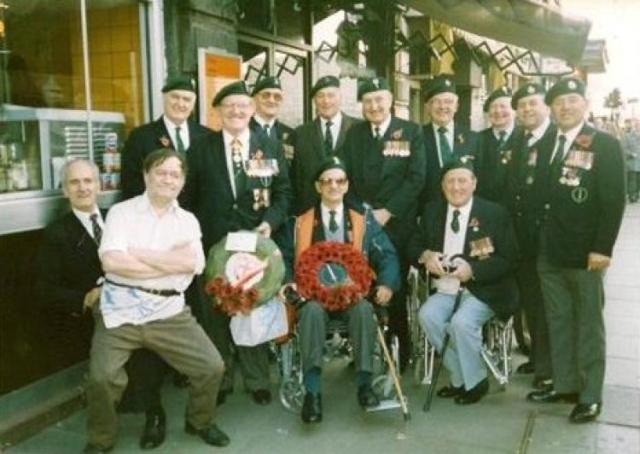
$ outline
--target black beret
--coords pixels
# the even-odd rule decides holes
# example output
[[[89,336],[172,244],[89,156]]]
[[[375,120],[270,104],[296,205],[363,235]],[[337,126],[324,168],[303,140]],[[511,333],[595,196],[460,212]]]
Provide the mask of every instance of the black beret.
[[[514,110],[517,109],[517,105],[519,100],[526,97],[537,94],[545,96],[546,92],[545,88],[541,85],[536,83],[527,83],[518,88],[518,90],[512,95],[511,105]]]
[[[371,78],[363,79],[359,82],[358,86],[357,95],[357,100],[361,101],[363,96],[371,92],[382,90],[386,90],[390,91],[390,87],[388,82],[385,78],[379,77]]]
[[[328,75],[329,76],[324,76],[317,80],[311,89],[310,94],[312,98],[314,97],[317,92],[325,88],[329,87],[333,87],[340,88],[340,82],[338,78],[334,76]]]
[[[432,97],[438,94],[448,92],[456,94],[456,86],[454,81],[451,76],[445,75],[439,75],[427,83],[427,87],[425,97],[425,102],[429,101]]]
[[[217,93],[213,100],[212,104],[214,107],[220,105],[220,104],[224,98],[230,95],[235,95],[237,94],[249,96],[249,93],[245,81],[236,81],[225,86]]]
[[[165,84],[162,89],[162,93],[166,93],[173,90],[186,90],[191,92],[196,93],[195,84],[191,77],[181,75],[177,75],[168,78]]]
[[[546,104],[550,105],[556,97],[567,94],[574,93],[578,94],[584,97],[586,89],[584,82],[577,78],[573,78],[572,77],[568,78],[562,79],[552,86],[547,93],[545,100]]]
[[[333,157],[328,158],[321,163],[317,170],[315,174],[314,181],[318,181],[321,175],[326,171],[332,169],[340,169],[347,173],[346,167],[343,161],[337,157],[333,156]]]
[[[492,102],[499,98],[506,97],[511,98],[513,93],[510,87],[503,86],[493,91],[485,101],[483,107],[483,112],[488,112]]]
[[[282,89],[279,77],[269,76],[268,77],[264,77],[258,80],[255,85],[251,94],[251,96],[254,96],[264,89]]]
[[[474,161],[474,156],[468,155],[464,155],[466,156],[457,157],[445,164],[441,170],[440,177],[442,181],[448,172],[457,169],[466,169],[471,171],[475,176]]]

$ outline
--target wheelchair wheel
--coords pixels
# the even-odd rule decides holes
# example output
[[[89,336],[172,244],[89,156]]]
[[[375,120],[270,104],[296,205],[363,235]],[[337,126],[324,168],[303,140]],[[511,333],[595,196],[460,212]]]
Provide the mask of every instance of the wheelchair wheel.
[[[303,405],[305,390],[304,392],[304,387],[297,378],[292,378],[286,380],[281,383],[279,393],[280,400],[282,404],[287,410],[297,414],[300,413]]]
[[[384,373],[375,377],[372,382],[372,389],[379,399],[384,400],[397,398],[397,394],[389,366],[384,362]],[[396,368],[396,372],[399,373],[398,365],[399,363],[399,338],[395,335],[391,335],[389,341],[389,352],[391,357],[394,362]]]

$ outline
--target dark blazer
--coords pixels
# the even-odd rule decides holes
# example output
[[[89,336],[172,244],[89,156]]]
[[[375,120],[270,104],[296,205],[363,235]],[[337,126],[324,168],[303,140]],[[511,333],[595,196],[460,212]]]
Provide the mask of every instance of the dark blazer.
[[[393,215],[384,228],[402,257],[406,243],[414,227],[418,206],[418,199],[424,185],[426,164],[422,131],[419,125],[393,116],[382,140],[377,141],[373,136],[370,123],[366,121],[354,124],[348,132],[343,146],[340,152],[345,162],[350,182],[349,197],[355,203],[366,203],[374,209],[385,208]],[[384,153],[385,147],[396,147],[408,148],[408,156],[395,156]]]
[[[318,168],[328,156],[324,148],[324,134],[321,130],[321,120],[317,118],[300,126],[295,130],[294,157],[291,163],[290,173],[294,195],[293,212],[297,216],[316,204],[318,200],[318,195],[314,185],[314,177]],[[334,154],[339,155],[344,144],[347,132],[358,120],[343,113],[341,126],[336,142]]]
[[[426,157],[426,174],[424,188],[421,197],[420,207],[433,200],[442,198],[441,186],[440,181],[441,166],[438,156],[437,140],[433,128],[432,123],[427,123],[423,128]],[[454,125],[454,141],[453,152],[454,156],[459,158],[465,156],[475,156],[477,147],[477,134],[474,132],[456,123]]]
[[[572,151],[567,152],[562,166],[554,168],[549,164],[554,145],[547,147],[539,162],[538,168],[539,172],[537,190],[541,196],[542,230],[545,253],[550,261],[557,266],[569,268],[586,268],[589,252],[596,252],[610,257],[621,225],[625,203],[625,179],[623,154],[619,141],[612,136],[585,124],[569,150],[580,150],[592,155],[593,162],[590,169],[573,167],[579,177],[579,184],[575,186],[564,184],[560,181],[563,171],[572,168],[567,159]]]
[[[508,165],[506,188],[504,192],[504,204],[511,213],[522,259],[534,259],[538,254],[540,222],[540,208],[538,198],[536,179],[538,161],[544,153],[548,156],[548,148],[553,147],[556,134],[556,128],[554,124],[550,123],[541,138],[529,146],[525,141],[526,137],[525,131],[520,129],[512,134],[512,157]]]
[[[276,120],[273,125],[269,132],[269,138],[279,141],[284,145],[289,145],[293,144],[295,137],[295,130],[287,125],[283,123],[278,120]],[[250,121],[249,126],[252,132],[261,134],[265,134],[264,130],[260,124],[252,117]]]
[[[505,192],[507,185],[507,176],[510,162],[513,158],[514,150],[514,139],[520,132],[517,126],[506,139],[503,146],[499,148],[499,142],[494,133],[492,128],[488,128],[478,133],[478,141],[474,163],[474,167],[477,179],[477,183],[476,194],[481,197],[501,204],[505,203]]]
[[[464,258],[471,266],[473,273],[473,279],[467,282],[467,289],[475,296],[490,307],[500,318],[507,318],[518,308],[518,292],[513,274],[518,255],[517,244],[509,215],[506,209],[500,205],[474,196],[470,214],[463,254]],[[443,199],[430,202],[425,208],[420,219],[419,229],[412,238],[409,250],[411,260],[416,264],[421,254],[426,250],[442,252],[444,248],[445,227],[448,203]],[[470,257],[470,242],[489,237],[495,249],[487,258]]]
[[[145,189],[143,174],[143,162],[147,155],[159,148],[177,148],[171,141],[171,137],[167,130],[162,116],[154,121],[140,126],[132,130],[126,142],[122,153],[121,186],[123,199],[128,199],[143,193]],[[209,131],[209,129],[189,119],[188,124],[191,145]]]
[[[281,145],[262,134],[250,133],[250,158],[254,158],[259,150],[266,159],[276,159],[278,163],[279,173],[269,181],[265,182],[258,178],[251,178],[245,175],[243,187],[239,188],[238,198],[234,199],[229,175],[222,132],[211,131],[191,145],[187,158],[190,170],[183,193],[183,206],[193,212],[199,221],[203,235],[203,244],[205,252],[228,233],[242,229],[254,229],[263,221],[268,222],[274,233],[285,219],[289,210],[291,195],[290,185]],[[254,208],[254,190],[267,187],[270,191],[270,206]]]

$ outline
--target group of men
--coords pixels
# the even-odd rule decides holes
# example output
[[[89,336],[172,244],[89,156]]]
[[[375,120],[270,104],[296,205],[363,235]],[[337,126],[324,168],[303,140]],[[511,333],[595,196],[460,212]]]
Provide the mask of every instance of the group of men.
[[[624,208],[624,170],[619,142],[583,122],[588,108],[584,84],[574,77],[561,80],[548,91],[538,84],[524,84],[513,94],[505,87],[492,92],[484,106],[492,126],[477,135],[453,121],[459,103],[453,78],[439,75],[428,84],[425,101],[432,121],[424,126],[393,116],[393,95],[385,78],[366,79],[357,86],[364,119],[359,121],[341,112],[340,81],[327,75],[316,82],[311,92],[318,117],[292,131],[277,119],[284,94],[277,77],[262,78],[250,93],[242,80],[223,87],[212,101],[221,118],[222,130],[213,132],[189,120],[197,96],[190,79],[172,78],[164,85],[164,116],[131,132],[123,151],[122,187],[125,201],[113,206],[107,217],[97,208],[98,169],[88,161],[71,161],[64,167],[61,182],[74,210],[47,228],[40,262],[57,275],[46,274],[43,295],[79,318],[91,312],[95,321],[90,364],[87,453],[108,452],[116,442],[116,406],[127,384],[126,371],[143,370],[131,380],[148,393],[143,405],[147,418],[140,447],[153,449],[165,440],[165,417],[159,396],[165,362],[187,377],[190,395],[184,430],[218,447],[230,441],[215,423],[215,410],[233,391],[235,361],[255,403],[265,405],[271,401],[268,348],[265,344],[252,347],[233,345],[227,315],[213,308],[199,277],[207,250],[231,232],[250,229],[295,252],[294,258],[313,243],[325,240],[350,243],[367,257],[377,274],[375,292],[346,311],[356,364],[357,400],[362,407],[376,406],[377,398],[371,387],[371,360],[375,335],[373,304],[388,306],[391,328],[401,337],[401,363],[408,358],[405,275],[410,265],[424,266],[432,277],[434,292],[420,310],[419,320],[431,342],[441,351],[446,331],[453,340],[443,355],[451,382],[437,393],[462,405],[479,401],[488,391],[487,373],[480,358],[482,325],[493,316],[508,318],[522,303],[533,339],[531,359],[519,370],[534,373],[534,390],[527,398],[537,402],[575,401],[572,422],[595,420],[601,408],[604,367],[604,338],[602,272],[608,267]],[[322,420],[321,361],[327,315],[319,302],[309,301],[301,308],[299,324],[306,394],[301,418],[308,423]],[[461,305],[452,313],[457,294]]]

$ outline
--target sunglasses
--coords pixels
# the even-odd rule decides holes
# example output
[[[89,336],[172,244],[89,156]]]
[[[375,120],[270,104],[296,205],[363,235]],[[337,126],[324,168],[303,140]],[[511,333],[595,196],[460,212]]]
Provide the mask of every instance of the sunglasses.
[[[324,178],[318,180],[321,185],[324,186],[329,186],[333,184],[334,183],[339,186],[343,186],[344,185],[348,182],[348,178],[335,178],[337,179],[331,178]]]

